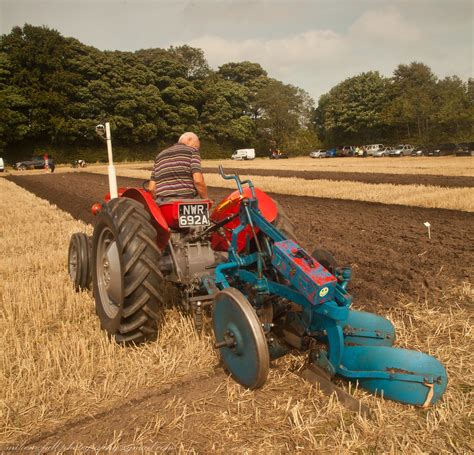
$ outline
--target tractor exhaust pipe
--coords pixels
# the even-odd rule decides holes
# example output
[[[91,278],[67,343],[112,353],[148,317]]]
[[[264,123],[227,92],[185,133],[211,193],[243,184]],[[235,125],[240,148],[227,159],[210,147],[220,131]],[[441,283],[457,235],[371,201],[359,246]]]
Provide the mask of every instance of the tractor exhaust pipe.
[[[112,142],[111,138],[110,123],[106,121],[104,129],[104,125],[100,124],[96,126],[96,133],[105,139],[107,144],[108,160],[109,163],[108,168],[108,177],[109,183],[110,199],[117,198],[118,194],[116,174],[115,168],[113,162]]]

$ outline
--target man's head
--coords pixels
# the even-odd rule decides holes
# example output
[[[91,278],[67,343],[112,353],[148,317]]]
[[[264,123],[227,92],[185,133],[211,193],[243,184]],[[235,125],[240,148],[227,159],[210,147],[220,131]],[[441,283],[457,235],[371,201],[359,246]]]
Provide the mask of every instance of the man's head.
[[[198,137],[195,133],[191,132],[186,132],[181,135],[179,139],[179,143],[181,143],[199,150],[200,148],[200,141]]]

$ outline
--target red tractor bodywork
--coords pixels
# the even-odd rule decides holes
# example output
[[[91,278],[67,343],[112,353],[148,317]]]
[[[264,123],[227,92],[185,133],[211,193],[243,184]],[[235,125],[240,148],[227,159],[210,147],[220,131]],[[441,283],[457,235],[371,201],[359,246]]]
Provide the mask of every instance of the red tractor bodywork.
[[[241,202],[245,198],[251,198],[251,192],[248,187],[244,189],[242,196],[237,190],[233,192],[218,204],[211,214],[211,220],[217,222],[237,213],[239,211]],[[232,232],[240,223],[239,216],[225,225],[223,229],[223,233],[219,232],[214,232],[211,237],[211,245],[213,250],[218,251],[227,251],[232,236]],[[272,222],[275,220],[278,212],[275,202],[265,193],[257,188],[255,188],[255,193],[258,200],[258,205],[261,212],[267,221]],[[248,226],[238,235],[237,242],[238,251],[240,251],[245,247],[248,238],[251,238],[253,234],[250,226]]]
[[[178,230],[178,206],[182,201],[178,200],[163,204],[158,206],[153,197],[148,191],[138,188],[119,188],[118,193],[119,197],[127,197],[135,200],[143,204],[150,214],[152,223],[157,232],[157,245],[162,249],[166,246],[169,240],[172,229]],[[210,217],[213,222],[217,222],[237,213],[240,209],[240,205],[243,199],[251,197],[251,193],[249,188],[245,188],[243,196],[237,191],[233,192],[221,201],[212,211]],[[214,251],[227,251],[231,238],[233,229],[240,225],[240,220],[237,216],[223,227],[223,231],[214,232],[211,237],[211,246]],[[264,217],[271,223],[276,219],[278,211],[276,204],[265,192],[255,188],[255,193],[258,200],[259,208]],[[248,239],[252,238],[252,232],[249,225],[239,234],[237,243],[239,252],[243,249],[247,243]],[[94,215],[98,212],[95,204],[92,209]],[[105,201],[110,201],[110,194],[106,194]],[[210,202],[203,200],[194,200],[194,202]]]

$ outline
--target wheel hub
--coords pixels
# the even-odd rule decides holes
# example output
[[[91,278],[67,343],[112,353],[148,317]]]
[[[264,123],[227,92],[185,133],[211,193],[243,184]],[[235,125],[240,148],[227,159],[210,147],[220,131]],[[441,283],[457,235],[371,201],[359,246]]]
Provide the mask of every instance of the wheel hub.
[[[100,234],[97,246],[97,273],[99,293],[102,300],[104,309],[109,317],[114,317],[122,306],[123,297],[122,269],[118,246],[113,232],[108,228],[104,228]]]
[[[108,290],[110,287],[111,276],[109,268],[110,265],[107,259],[104,258],[103,263],[103,274],[104,282]]]
[[[75,248],[73,249],[72,249],[69,261],[69,273],[73,281],[76,279],[77,271],[78,260],[78,256],[77,249]]]

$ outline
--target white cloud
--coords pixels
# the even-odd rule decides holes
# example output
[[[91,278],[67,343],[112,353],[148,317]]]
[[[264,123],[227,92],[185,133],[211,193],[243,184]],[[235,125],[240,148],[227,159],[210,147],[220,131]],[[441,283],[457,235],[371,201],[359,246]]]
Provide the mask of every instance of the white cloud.
[[[277,38],[253,37],[237,39],[208,34],[192,39],[189,44],[203,49],[210,64],[215,68],[224,63],[236,61],[248,60],[260,63],[268,72],[272,76],[305,88],[315,98],[341,80],[362,71],[377,69],[387,73],[391,72],[404,56],[417,57],[412,50],[421,37],[421,33],[416,26],[403,17],[399,10],[393,7],[384,7],[365,11],[343,31],[339,32],[329,29],[314,29]],[[336,72],[339,79],[333,79]],[[330,67],[332,74],[327,71]]]
[[[318,60],[328,58],[331,54],[341,52],[345,44],[341,36],[330,30],[313,30],[293,35],[283,38],[270,39],[254,38],[239,40],[227,39],[217,36],[207,35],[191,40],[190,45],[204,49],[210,64],[216,66],[229,61],[251,60],[260,62],[264,67],[268,66],[273,69],[285,66],[299,64],[312,60]]]
[[[408,20],[403,18],[400,11],[394,7],[388,7],[380,9],[374,10],[369,10],[365,12],[353,23],[349,29],[351,35],[365,37],[371,39],[380,39],[386,41],[415,41],[421,38],[421,34],[418,28],[408,22]]]

